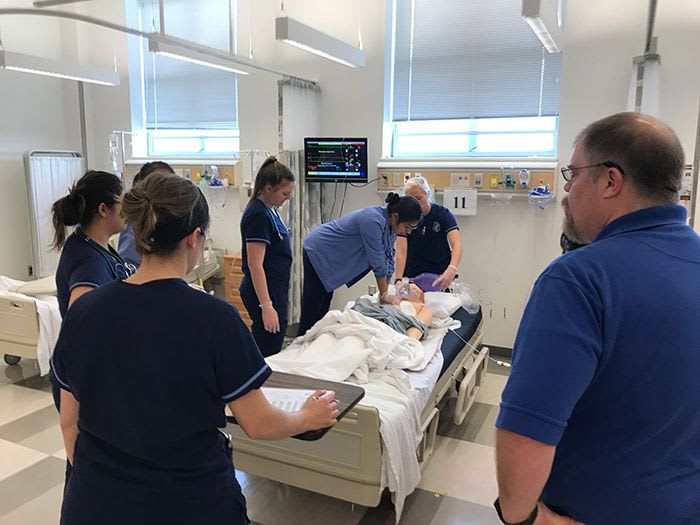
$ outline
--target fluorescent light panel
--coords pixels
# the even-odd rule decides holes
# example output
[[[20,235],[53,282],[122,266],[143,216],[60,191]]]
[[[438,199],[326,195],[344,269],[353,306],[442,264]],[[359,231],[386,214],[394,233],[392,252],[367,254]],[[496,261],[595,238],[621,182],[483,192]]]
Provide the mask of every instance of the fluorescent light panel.
[[[0,49],[0,68],[10,70],[90,83],[109,86],[118,86],[120,82],[119,75],[116,71],[81,65],[76,63],[11,52]]]
[[[540,17],[535,18],[523,17],[523,18],[533,31],[540,41],[545,49],[550,53],[560,53],[561,51],[544,24],[544,23]]]
[[[346,43],[288,17],[277,17],[276,22],[276,39],[283,42],[312,53],[350,67],[365,67],[365,55],[363,50]]]
[[[522,0],[522,18],[530,27],[540,41],[544,48],[550,53],[559,53],[562,51],[556,41],[561,38],[561,33],[558,22],[558,14],[553,6],[549,5],[542,5],[547,0]]]
[[[205,66],[227,71],[238,74],[247,75],[251,73],[246,71],[234,60],[216,56],[211,56],[203,52],[182,48],[176,45],[160,42],[153,38],[149,38],[149,51],[165,56],[176,59]]]

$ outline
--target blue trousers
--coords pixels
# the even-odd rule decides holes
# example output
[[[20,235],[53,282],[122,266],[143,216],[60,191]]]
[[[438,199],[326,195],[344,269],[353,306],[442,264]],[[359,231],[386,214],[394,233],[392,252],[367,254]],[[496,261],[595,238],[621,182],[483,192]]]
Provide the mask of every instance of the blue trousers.
[[[273,305],[278,315],[280,326],[280,331],[276,333],[269,332],[265,329],[262,316],[262,311],[259,306],[260,302],[254,289],[251,279],[246,275],[243,279],[239,289],[243,303],[252,321],[252,334],[262,355],[266,357],[276,354],[281,350],[287,327],[288,293],[288,286],[277,285],[268,281],[268,289]]]
[[[333,296],[333,292],[327,292],[308,256],[305,249],[303,255],[304,277],[302,295],[302,299],[301,312],[298,336],[302,336],[318,321],[329,311],[331,301]]]

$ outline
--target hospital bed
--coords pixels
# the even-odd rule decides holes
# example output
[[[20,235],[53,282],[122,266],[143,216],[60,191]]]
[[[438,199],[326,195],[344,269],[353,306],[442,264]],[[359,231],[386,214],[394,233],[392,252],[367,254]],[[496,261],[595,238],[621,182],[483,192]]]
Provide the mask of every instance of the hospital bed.
[[[371,507],[378,506],[383,491],[382,476],[382,440],[380,434],[380,416],[378,410],[361,402],[351,411],[319,441],[308,442],[291,438],[274,442],[255,441],[247,438],[239,427],[229,424],[228,431],[233,435],[234,461],[237,469],[248,473],[361,505]],[[461,327],[445,335],[440,347],[444,360],[438,379],[427,398],[421,414],[422,439],[415,453],[421,469],[432,455],[439,418],[448,417],[457,425],[462,423],[485,379],[489,352],[488,348],[479,349],[482,339],[482,320],[481,309],[474,315],[460,308],[451,316],[461,321]],[[456,398],[454,409],[446,414],[448,404],[440,403],[448,395]]]
[[[11,365],[19,363],[22,358],[38,359],[42,375],[48,373],[48,360],[60,330],[61,319],[55,295],[55,285],[53,276],[29,282],[16,281],[0,275],[0,351],[6,363]]]

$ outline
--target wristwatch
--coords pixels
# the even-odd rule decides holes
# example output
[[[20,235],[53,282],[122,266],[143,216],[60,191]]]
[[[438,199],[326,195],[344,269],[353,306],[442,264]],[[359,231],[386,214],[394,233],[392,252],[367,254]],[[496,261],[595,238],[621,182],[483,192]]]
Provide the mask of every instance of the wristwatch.
[[[499,518],[503,524],[508,525],[533,525],[538,515],[538,505],[536,505],[534,509],[530,515],[525,520],[518,522],[508,522],[503,518],[502,511],[500,506],[499,499],[495,499],[494,506],[497,512]]]

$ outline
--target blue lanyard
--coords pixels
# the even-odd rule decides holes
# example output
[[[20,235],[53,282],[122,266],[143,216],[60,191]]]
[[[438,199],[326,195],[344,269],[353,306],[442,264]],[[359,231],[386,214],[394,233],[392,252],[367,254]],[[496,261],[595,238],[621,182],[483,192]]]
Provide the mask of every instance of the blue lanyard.
[[[268,214],[270,217],[280,240],[282,240],[284,236],[288,236],[289,232],[288,228],[286,226],[282,220],[281,217],[276,209],[268,208],[266,206]],[[281,225],[282,229],[279,229]]]

